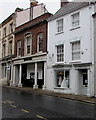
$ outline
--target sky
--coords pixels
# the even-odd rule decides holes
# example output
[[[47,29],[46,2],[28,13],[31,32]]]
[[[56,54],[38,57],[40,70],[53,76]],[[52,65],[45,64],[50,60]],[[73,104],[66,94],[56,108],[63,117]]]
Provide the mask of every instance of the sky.
[[[24,8],[25,9],[29,7],[30,5],[30,0],[0,0],[0,23],[4,21],[2,20],[4,20],[14,12],[17,7]],[[44,3],[48,11],[53,14],[60,8],[60,0],[37,0],[39,4],[40,3]]]
[[[19,7],[25,9],[29,7],[30,5],[30,0],[0,0],[0,24],[2,22],[15,11],[16,8]],[[48,11],[53,14],[59,10],[60,8],[60,0],[36,0],[40,3],[44,3],[45,4]],[[76,0],[76,2],[85,1],[83,0]],[[84,0],[88,2],[88,1],[92,1],[90,0]],[[70,0],[68,1],[72,1],[74,0]],[[96,0],[92,0],[94,1]]]

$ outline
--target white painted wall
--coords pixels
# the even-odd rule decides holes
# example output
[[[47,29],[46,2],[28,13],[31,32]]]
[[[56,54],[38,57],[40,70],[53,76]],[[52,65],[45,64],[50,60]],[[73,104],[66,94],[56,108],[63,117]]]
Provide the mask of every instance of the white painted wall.
[[[17,27],[29,21],[30,21],[30,8],[28,8],[20,12],[17,12],[16,23],[16,27]],[[44,5],[43,4],[39,4],[41,5],[35,6],[33,8],[33,13],[32,11],[33,15],[33,19],[34,19],[39,16],[47,12],[47,10],[46,10]]]
[[[28,9],[26,9],[20,12],[17,12],[16,23],[16,27],[17,27],[29,21],[30,11],[29,7]]]
[[[96,16],[94,19],[94,86],[95,96],[96,98]]]
[[[45,8],[44,4],[40,4],[40,5],[33,7],[33,19],[37,17],[42,15],[43,14],[47,12],[47,10],[45,10],[44,6]]]
[[[70,30],[71,28],[71,14],[74,14],[75,12],[72,13],[64,16],[65,17],[60,17],[64,19],[64,33],[60,34],[57,34],[56,31],[56,20],[58,20],[58,19],[51,21],[48,23],[48,49],[49,53],[48,56],[52,56],[53,53],[54,55],[54,57],[52,59],[52,64],[57,62],[56,61],[55,57],[56,55],[55,45],[58,45],[64,43],[64,48],[65,46],[64,51],[65,49],[64,56],[64,63],[65,61],[68,65],[71,61],[72,63],[71,47],[71,43],[69,43],[75,40],[80,39],[81,41],[81,52],[85,53],[83,54],[81,54],[81,63],[87,63],[92,62],[92,53],[91,48],[92,50],[91,43],[93,38],[91,38],[93,33],[92,29],[90,29],[90,24],[92,25],[94,23],[91,23],[90,22],[90,18],[91,20],[91,22],[93,21],[92,17],[91,17],[93,12],[93,8],[91,9],[88,8],[90,7],[87,7],[81,10],[76,11],[76,12],[80,12],[80,28],[74,30]],[[48,67],[50,63],[48,61]]]

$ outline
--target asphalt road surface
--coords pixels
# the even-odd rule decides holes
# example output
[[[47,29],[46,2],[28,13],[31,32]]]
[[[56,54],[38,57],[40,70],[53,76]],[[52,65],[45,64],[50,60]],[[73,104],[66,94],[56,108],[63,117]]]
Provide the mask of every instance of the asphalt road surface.
[[[5,120],[5,118],[12,120],[12,119],[14,120],[18,118],[18,119],[23,120],[25,118],[27,119],[25,120],[29,120],[29,118],[33,120],[61,120],[59,119],[66,120],[68,118],[75,120],[77,118],[84,118],[82,119],[87,120],[87,118],[93,119],[95,120],[94,117],[95,112],[94,109],[95,108],[93,104],[85,103],[77,101],[67,99],[56,97],[45,95],[40,95],[29,93],[19,90],[8,88],[2,88],[2,108],[2,114],[3,120]]]

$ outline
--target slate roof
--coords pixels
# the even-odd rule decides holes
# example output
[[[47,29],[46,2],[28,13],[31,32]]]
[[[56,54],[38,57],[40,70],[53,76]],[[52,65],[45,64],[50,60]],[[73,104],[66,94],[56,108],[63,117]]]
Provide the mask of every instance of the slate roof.
[[[85,7],[89,5],[89,2],[70,2],[66,4],[62,7],[52,16],[47,19],[49,21],[56,19],[63,16],[67,14],[75,11],[81,8]]]

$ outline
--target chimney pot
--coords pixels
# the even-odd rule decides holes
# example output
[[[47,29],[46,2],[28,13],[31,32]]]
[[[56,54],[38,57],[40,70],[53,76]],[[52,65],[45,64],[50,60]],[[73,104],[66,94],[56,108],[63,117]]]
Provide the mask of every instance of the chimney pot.
[[[38,6],[37,5],[38,2],[35,0],[30,0],[30,7]]]

